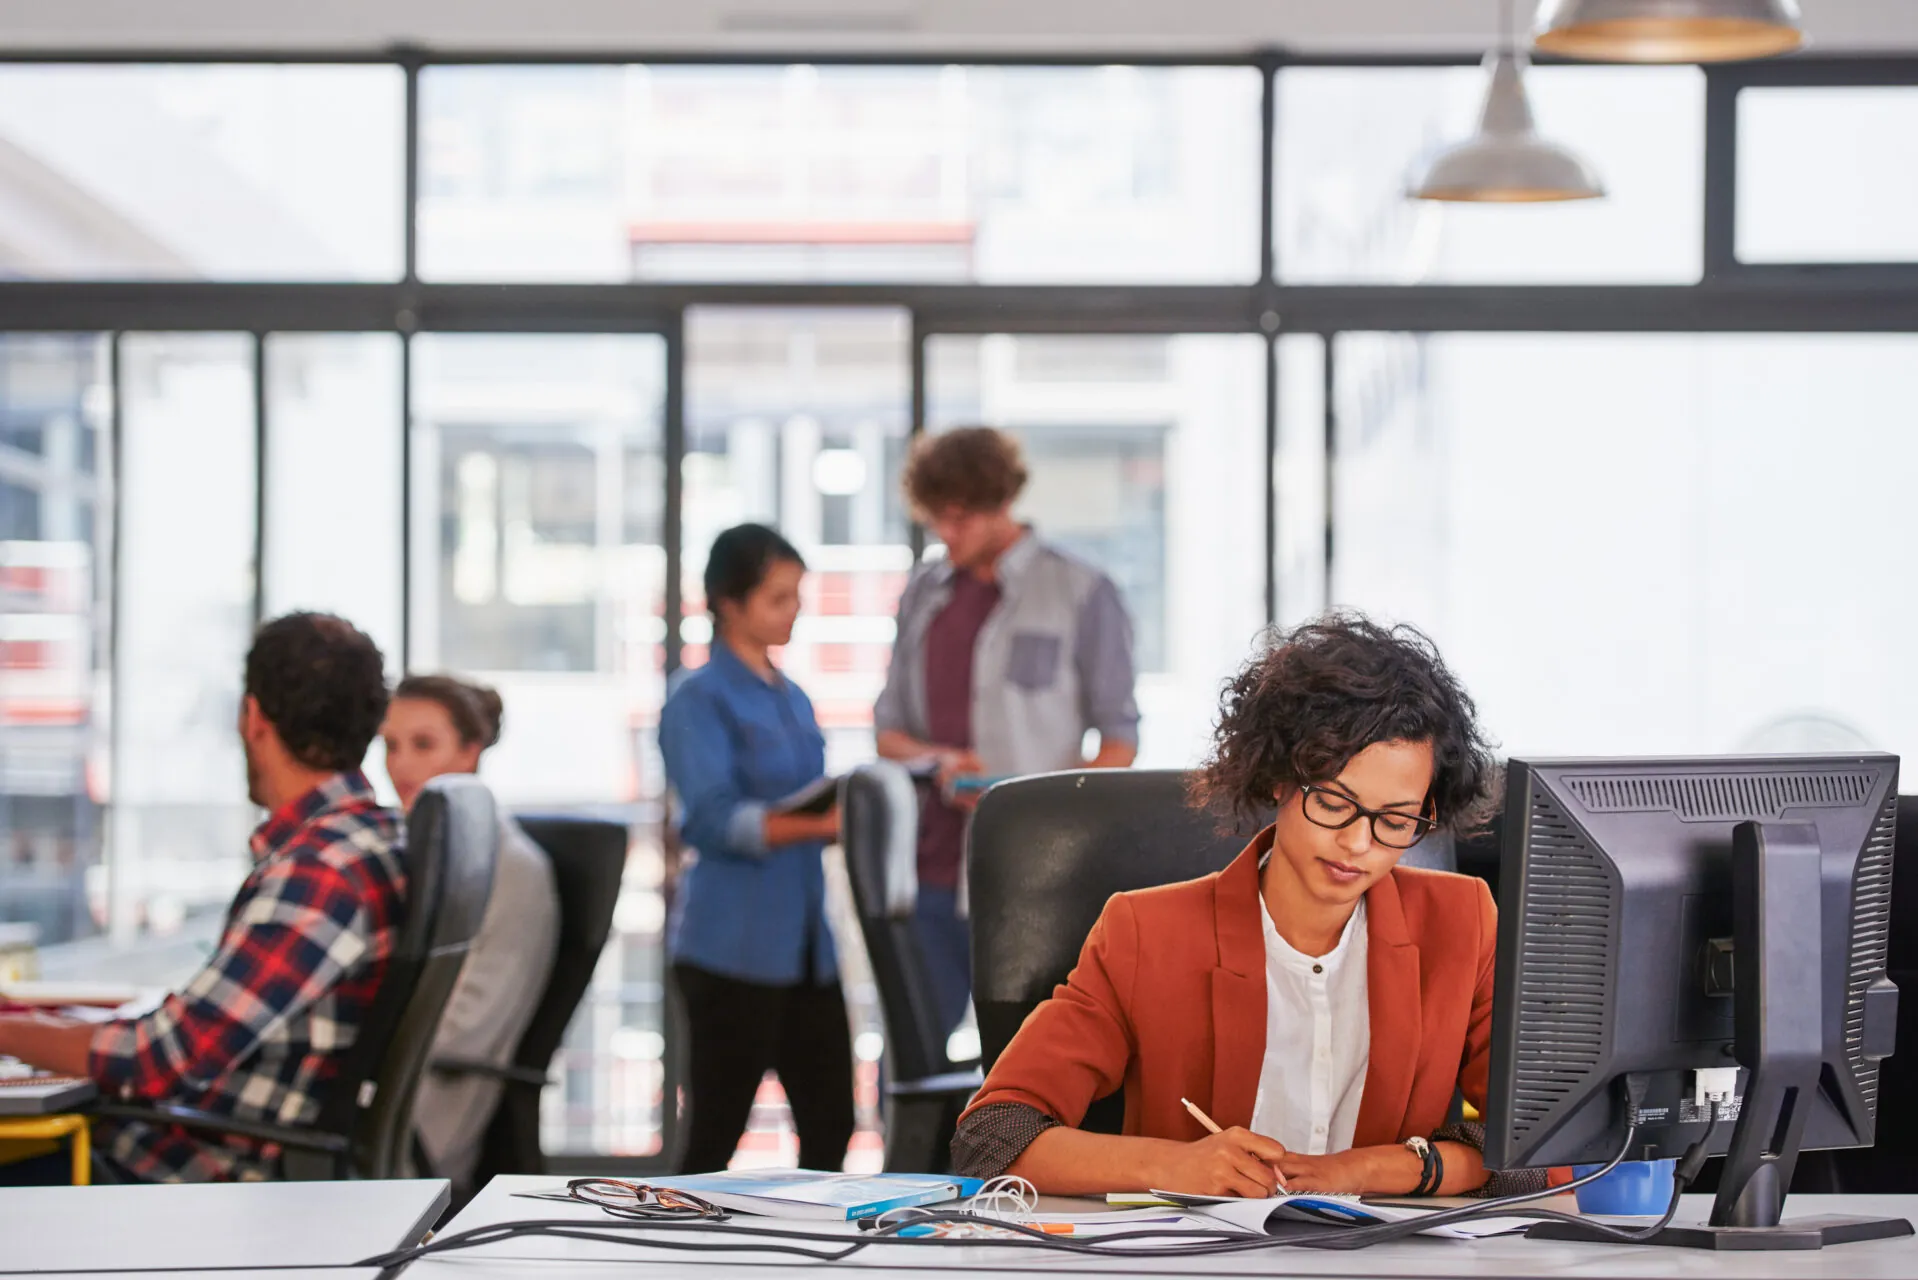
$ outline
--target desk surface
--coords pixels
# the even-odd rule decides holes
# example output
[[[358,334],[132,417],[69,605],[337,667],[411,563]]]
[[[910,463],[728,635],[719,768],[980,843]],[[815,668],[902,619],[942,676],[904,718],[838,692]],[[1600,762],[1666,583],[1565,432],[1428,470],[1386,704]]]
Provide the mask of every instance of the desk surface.
[[[449,1204],[449,1184],[443,1180],[414,1181],[11,1188],[0,1189],[0,1275],[142,1269],[200,1271],[215,1268],[339,1266],[419,1241]]]
[[[1203,1259],[1087,1258],[1001,1249],[875,1246],[840,1264],[868,1277],[960,1269],[1009,1273],[1066,1272],[1168,1276],[1339,1276],[1423,1280],[1493,1280],[1506,1277],[1571,1277],[1577,1280],[1773,1280],[1909,1280],[1918,1275],[1918,1238],[1850,1245],[1818,1252],[1729,1254],[1667,1248],[1559,1243],[1502,1238],[1475,1242],[1420,1239],[1345,1254],[1295,1248]],[[684,1276],[707,1280],[764,1278],[769,1268],[805,1264],[802,1260],[770,1254],[719,1254],[708,1257],[577,1239],[525,1238],[423,1260],[405,1271],[403,1280],[598,1280],[608,1274],[604,1262],[643,1263],[657,1280]],[[563,1178],[497,1178],[440,1233],[440,1238],[480,1226],[527,1218],[578,1220],[583,1226],[606,1220],[596,1209],[512,1198],[513,1191],[553,1189]],[[1793,1197],[1788,1218],[1836,1214],[1918,1217],[1918,1197],[1803,1197]],[[1710,1197],[1687,1197],[1679,1220],[1701,1222],[1710,1209]],[[1103,1209],[1104,1205],[1082,1201],[1049,1201],[1042,1208],[1059,1211]],[[807,1224],[804,1229],[837,1230],[833,1224]]]

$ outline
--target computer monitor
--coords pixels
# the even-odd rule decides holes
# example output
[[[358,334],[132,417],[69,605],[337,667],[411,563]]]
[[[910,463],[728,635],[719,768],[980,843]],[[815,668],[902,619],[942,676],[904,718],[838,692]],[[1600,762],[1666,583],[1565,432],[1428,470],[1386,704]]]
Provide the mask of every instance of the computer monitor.
[[[1721,1248],[1801,1248],[1912,1232],[1904,1221],[1831,1220],[1779,1225],[1798,1151],[1872,1145],[1879,1062],[1893,1050],[1898,992],[1885,976],[1898,770],[1895,755],[1854,754],[1717,758],[1511,760],[1508,771],[1500,876],[1500,913],[1485,1159],[1493,1170],[1603,1163],[1623,1153],[1627,1161],[1677,1157],[1706,1135],[1711,1112],[1704,1088],[1736,1084],[1709,1146],[1727,1157],[1709,1227],[1666,1231],[1663,1242]],[[1548,1223],[1536,1235],[1577,1236],[1577,1227]]]

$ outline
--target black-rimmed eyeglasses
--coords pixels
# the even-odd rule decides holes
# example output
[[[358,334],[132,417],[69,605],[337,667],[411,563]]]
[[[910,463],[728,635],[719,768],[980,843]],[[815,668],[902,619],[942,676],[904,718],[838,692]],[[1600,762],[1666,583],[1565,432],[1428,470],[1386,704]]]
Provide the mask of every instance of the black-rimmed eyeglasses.
[[[1308,820],[1321,827],[1334,830],[1346,828],[1361,818],[1369,819],[1373,840],[1387,848],[1410,849],[1437,827],[1436,820],[1399,811],[1368,809],[1341,792],[1316,785],[1305,785],[1300,788],[1301,809]]]
[[[727,1217],[725,1210],[691,1193],[613,1178],[589,1177],[569,1180],[565,1192],[530,1192],[514,1193],[524,1198],[535,1198],[591,1204],[617,1216],[642,1220],[717,1220]]]

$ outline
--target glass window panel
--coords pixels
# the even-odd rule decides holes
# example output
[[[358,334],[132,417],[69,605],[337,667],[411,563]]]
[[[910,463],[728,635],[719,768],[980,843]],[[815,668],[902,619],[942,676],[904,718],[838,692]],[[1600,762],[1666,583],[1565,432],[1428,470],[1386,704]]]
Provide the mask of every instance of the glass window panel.
[[[1704,77],[1695,67],[1532,67],[1525,78],[1541,134],[1573,149],[1596,168],[1609,193],[1602,200],[1519,206],[1443,204],[1409,199],[1406,184],[1420,161],[1439,147],[1471,136],[1482,102],[1486,78],[1479,68],[1290,68],[1279,74],[1276,176],[1278,272],[1287,283],[1688,283],[1700,279],[1702,260]]]
[[[93,334],[25,335],[0,335],[0,923],[0,978],[7,973],[9,948],[32,943],[59,944],[97,932],[105,923],[101,876],[111,703],[112,414],[107,339]]]
[[[656,727],[663,695],[664,567],[660,517],[665,344],[658,335],[425,335],[415,338],[412,415],[413,667],[469,675],[498,687],[505,705],[505,735],[483,760],[481,773],[507,808],[582,809],[617,815],[630,823],[633,837],[610,942],[559,1055],[563,1087],[545,1093],[542,1121],[548,1151],[655,1156],[662,1150],[664,872]]]
[[[1279,451],[1274,463],[1274,483],[1277,508],[1275,559],[1277,578],[1277,621],[1288,628],[1320,614],[1326,606],[1324,401],[1324,340],[1317,334],[1290,334],[1279,337]]]
[[[177,65],[15,65],[0,68],[0,274],[33,278],[396,279],[402,270],[404,78],[397,66]]]
[[[1746,89],[1738,94],[1736,249],[1739,259],[1753,263],[1900,262],[1918,260],[1918,164],[1911,139],[1918,136],[1918,86]]]
[[[1264,417],[1265,344],[1257,336],[941,336],[928,343],[928,421],[934,429],[984,422],[1016,434],[1026,449],[1032,479],[1016,510],[1046,535],[1112,575],[1133,617],[1140,672],[1141,765],[1161,767],[1191,766],[1203,751],[1216,710],[1219,682],[1244,660],[1264,623]]]
[[[898,308],[797,309],[702,307],[688,311],[686,329],[688,450],[684,462],[684,662],[691,667],[707,661],[712,632],[702,579],[713,539],[721,530],[747,520],[772,524],[797,546],[808,563],[801,616],[779,662],[811,698],[826,737],[828,768],[837,771],[873,758],[872,708],[885,679],[899,597],[912,563],[899,477],[907,445],[910,404],[910,317]],[[878,1099],[882,1018],[840,859],[832,852],[827,861],[829,899],[854,1031],[871,1051],[856,1063],[857,1124],[845,1167],[853,1171],[878,1172],[883,1158]],[[795,1163],[798,1151],[783,1093],[773,1080],[764,1087],[735,1159],[739,1166]]]
[[[786,669],[810,695],[827,735],[830,767],[843,768],[872,755],[871,707],[883,685],[898,599],[911,565],[907,519],[897,483],[906,448],[910,402],[910,319],[901,309],[776,309],[708,307],[691,310],[687,319],[687,456],[685,460],[685,663],[702,664],[711,632],[702,578],[713,538],[723,529],[747,520],[775,525],[806,557],[809,568],[804,609],[783,659]]]
[[[302,608],[331,612],[349,619],[380,645],[390,674],[399,675],[402,659],[402,421],[399,336],[390,334],[275,334],[267,336],[267,429],[263,599],[268,617]],[[383,770],[384,745],[376,738],[365,761],[368,775],[387,804],[398,803]]]
[[[1034,67],[636,66],[615,67],[437,67],[422,73],[420,259],[422,275],[445,280],[865,279],[1051,282],[1251,281],[1257,273],[1260,75],[1251,68]]]
[[[1909,517],[1909,477],[1918,466],[1918,339],[1907,335],[1352,335],[1338,338],[1338,533],[1335,599],[1428,629],[1479,704],[1489,728],[1508,753],[1613,754],[1918,748],[1918,693],[1903,676],[1918,608],[1909,593],[1891,589],[1918,556],[1918,530]]]
[[[119,607],[111,859],[106,901],[116,940],[140,933],[171,934],[196,915],[218,919],[249,864],[247,838],[258,815],[247,799],[245,764],[237,729],[244,660],[254,623],[255,407],[252,340],[242,334],[128,334],[121,346],[122,451]]]
[[[395,671],[401,659],[401,451],[400,339],[392,334],[275,334],[267,336],[266,512],[264,598],[269,617],[297,609],[317,609],[346,616],[378,644]]]

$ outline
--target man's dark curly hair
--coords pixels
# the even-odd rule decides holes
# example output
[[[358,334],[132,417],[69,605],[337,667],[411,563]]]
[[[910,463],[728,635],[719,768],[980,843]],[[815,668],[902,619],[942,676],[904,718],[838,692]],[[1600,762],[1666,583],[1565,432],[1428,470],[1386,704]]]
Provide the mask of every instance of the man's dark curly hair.
[[[372,640],[344,619],[325,613],[297,612],[268,621],[258,629],[245,663],[245,694],[253,697],[293,757],[312,770],[346,771],[359,768],[386,712],[388,697],[383,656]]]
[[[1481,827],[1495,803],[1499,782],[1490,749],[1477,724],[1474,703],[1446,667],[1431,639],[1410,625],[1383,627],[1356,613],[1332,613],[1280,634],[1224,687],[1212,754],[1194,779],[1194,802],[1246,818],[1269,812],[1281,788],[1329,781],[1366,747],[1388,741],[1429,742],[1436,770],[1428,797],[1430,816],[1457,833]]]

